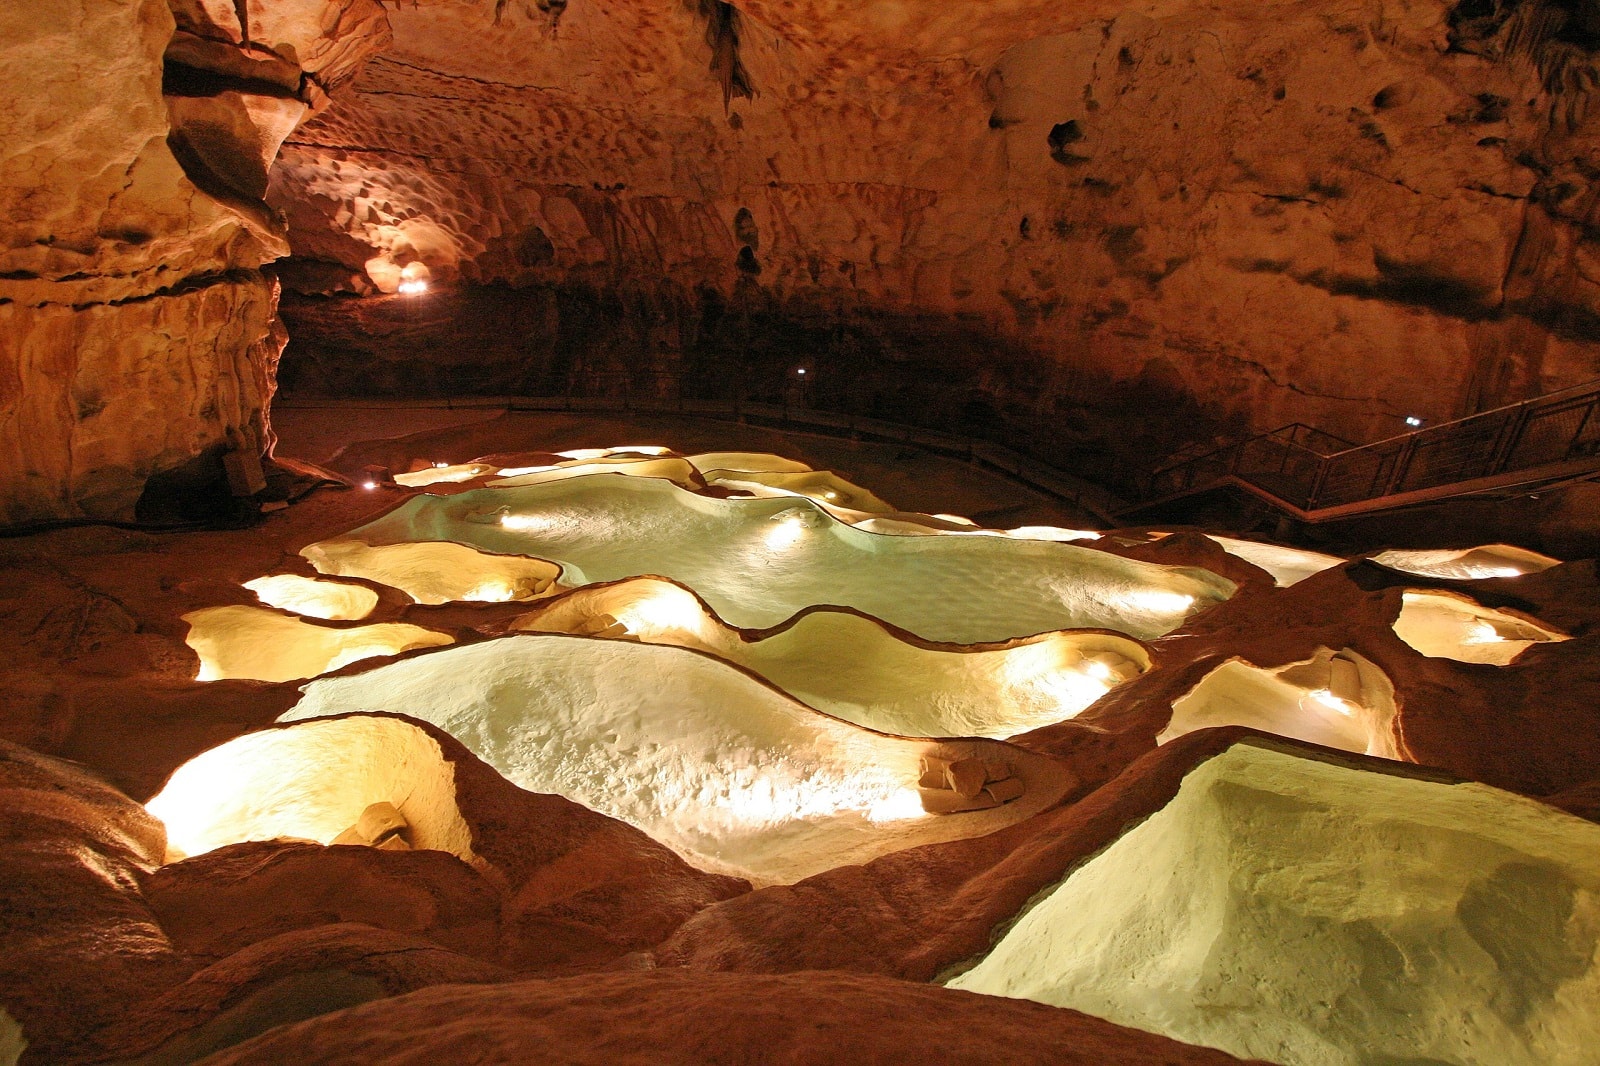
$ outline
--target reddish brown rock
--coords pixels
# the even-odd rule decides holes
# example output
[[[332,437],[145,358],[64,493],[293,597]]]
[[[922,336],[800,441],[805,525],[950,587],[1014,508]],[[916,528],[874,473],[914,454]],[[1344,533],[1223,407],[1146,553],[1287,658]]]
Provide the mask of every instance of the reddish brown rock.
[[[937,1062],[975,1066],[1000,1062],[1062,1066],[1215,1066],[1242,1061],[1219,1051],[1187,1046],[1070,1011],[862,975],[802,973],[771,977],[655,971],[479,988],[438,989],[358,1008],[271,1033],[207,1060],[208,1066],[242,1066],[292,1061],[308,1065],[359,1062],[380,1066],[453,1060],[497,1064],[731,1064],[756,1062],[861,1063]]]
[[[158,869],[144,882],[144,895],[162,928],[178,949],[198,958],[220,959],[253,944],[290,931],[325,925],[354,923],[424,938],[461,954],[492,961],[498,956],[499,892],[468,865],[445,852],[421,850],[395,854],[361,846],[324,847],[312,844],[259,842],[235,845]]]
[[[0,894],[4,947],[0,954],[0,1001],[23,1030],[33,1062],[70,1062],[102,1030],[150,992],[182,979],[194,968],[172,945],[139,894],[138,878],[158,863],[165,846],[164,828],[141,808],[82,768],[0,741]]]

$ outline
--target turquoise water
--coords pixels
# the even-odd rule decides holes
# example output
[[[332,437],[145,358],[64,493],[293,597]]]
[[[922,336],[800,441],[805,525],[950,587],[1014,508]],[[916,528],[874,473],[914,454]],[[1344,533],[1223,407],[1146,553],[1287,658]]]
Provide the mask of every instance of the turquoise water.
[[[967,644],[1002,640],[1068,628],[1105,628],[1148,640],[1176,629],[1189,615],[1228,598],[1234,583],[1206,570],[1136,562],[1077,545],[986,536],[891,536],[855,530],[804,499],[721,499],[694,494],[663,480],[603,473],[539,485],[480,489],[447,496],[420,495],[347,536],[374,544],[437,540],[461,542],[494,553],[527,555],[553,561],[563,567],[563,584],[576,585],[644,575],[667,576],[693,589],[729,623],[742,628],[770,628],[812,604],[851,607],[930,640]]]

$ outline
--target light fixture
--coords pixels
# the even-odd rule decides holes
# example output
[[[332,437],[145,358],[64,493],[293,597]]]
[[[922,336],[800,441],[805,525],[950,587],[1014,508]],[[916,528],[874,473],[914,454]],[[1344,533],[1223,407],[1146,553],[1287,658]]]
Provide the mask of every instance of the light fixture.
[[[765,542],[768,548],[778,550],[790,547],[802,538],[806,529],[824,526],[827,522],[826,516],[821,512],[806,506],[788,507],[774,514],[769,520],[772,524],[765,535]]]
[[[1352,660],[1336,656],[1328,661],[1325,675],[1326,683],[1321,687],[1309,690],[1301,700],[1301,709],[1309,711],[1320,709],[1332,710],[1346,717],[1354,717],[1362,705],[1362,686],[1359,669]]]
[[[402,295],[418,295],[428,291],[428,281],[418,278],[399,281],[397,292]]]
[[[1089,660],[1084,667],[1084,672],[1096,680],[1109,684],[1114,676],[1112,670],[1106,663],[1095,660]]]
[[[1423,421],[1420,417],[1414,416],[1406,416],[1404,420],[1406,425],[1414,428],[1422,426]]]

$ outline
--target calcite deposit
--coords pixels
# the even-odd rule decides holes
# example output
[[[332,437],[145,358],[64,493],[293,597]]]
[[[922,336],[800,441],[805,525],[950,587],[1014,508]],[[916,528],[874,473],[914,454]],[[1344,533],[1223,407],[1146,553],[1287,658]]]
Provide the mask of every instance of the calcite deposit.
[[[165,0],[0,0],[0,818],[0,1064],[953,1063],[1347,1066],[1593,1066],[1600,1037],[1600,627],[1595,404],[1566,400],[1449,437],[1408,432],[1600,377],[1600,10],[1587,0]],[[1460,478],[1556,440],[1540,483],[1522,466],[1473,498],[1295,528],[1224,500],[1165,501],[1184,524],[1134,528],[1122,501],[1151,500],[1159,466],[1286,423],[1277,475],[1312,468],[1297,442],[1391,441],[1371,485]]]
[[[421,489],[389,482],[316,492],[252,531],[168,533],[76,528],[6,541],[3,622],[17,636],[1,669],[0,1042],[8,1063],[887,1061],[1148,1063],[1499,1062],[1585,1066],[1596,1018],[1597,767],[1594,564],[1489,548],[1354,559],[1196,531],[1074,529],[1075,516],[987,473],[925,456],[924,514],[902,509],[875,476],[802,475],[827,450],[905,486],[904,448],[796,437],[764,455],[745,442],[782,438],[733,424],[674,420],[666,446],[549,449],[573,424],[553,416],[468,422],[315,457],[442,475]],[[792,612],[767,629],[735,628],[710,607],[722,594],[743,611]],[[956,512],[995,500],[1028,524],[1002,530]],[[891,599],[842,606],[868,568]],[[1485,574],[1460,560],[1515,558],[1527,572]],[[661,560],[684,564],[676,578],[631,575]],[[894,626],[864,609],[887,604],[909,612]],[[1023,609],[1048,591],[1055,615]],[[1126,608],[1078,617],[1074,603]],[[817,521],[772,521],[797,506]]]

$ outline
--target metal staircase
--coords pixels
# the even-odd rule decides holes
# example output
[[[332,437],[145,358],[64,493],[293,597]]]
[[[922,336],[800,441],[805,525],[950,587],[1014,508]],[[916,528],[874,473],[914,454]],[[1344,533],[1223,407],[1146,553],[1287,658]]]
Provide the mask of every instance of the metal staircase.
[[[1356,445],[1297,423],[1155,470],[1142,500],[1117,514],[1124,519],[1227,484],[1249,492],[1303,522],[1318,523],[1444,499],[1580,480],[1600,474],[1600,380],[1365,445]]]

